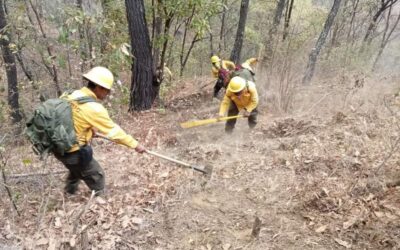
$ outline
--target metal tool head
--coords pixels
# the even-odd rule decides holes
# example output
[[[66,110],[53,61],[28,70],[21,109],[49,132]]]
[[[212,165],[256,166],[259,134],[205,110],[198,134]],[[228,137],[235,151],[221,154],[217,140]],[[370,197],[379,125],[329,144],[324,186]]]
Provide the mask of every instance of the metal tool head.
[[[205,176],[207,179],[211,179],[213,168],[213,166],[208,164],[206,166],[205,165],[203,169],[204,171]]]
[[[211,165],[207,164],[206,166],[192,166],[193,169],[204,174],[204,176],[208,179],[210,179],[212,174],[213,168]]]

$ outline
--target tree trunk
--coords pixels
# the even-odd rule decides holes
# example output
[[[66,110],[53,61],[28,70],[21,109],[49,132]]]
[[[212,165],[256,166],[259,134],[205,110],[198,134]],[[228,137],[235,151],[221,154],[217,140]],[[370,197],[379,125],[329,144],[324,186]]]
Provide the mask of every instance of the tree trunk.
[[[283,38],[281,39],[285,40],[288,34],[289,25],[291,17],[292,10],[293,8],[294,0],[290,0],[290,2],[288,2],[285,14],[285,22],[284,27]]]
[[[182,40],[181,49],[180,56],[179,54],[180,60],[180,75],[182,78],[186,64],[194,46],[197,42],[204,39],[205,38],[198,38],[199,34],[197,33],[194,35],[185,55],[185,46],[187,41],[188,35],[189,30],[196,12],[197,11],[196,6],[193,6],[192,12],[190,16],[184,21],[185,27],[185,28]]]
[[[183,72],[187,63],[189,57],[193,48],[194,48],[195,43],[201,40],[203,40],[198,38],[198,34],[196,34],[193,38],[187,52],[186,51],[186,55],[184,55],[184,51],[182,49],[181,62],[180,74],[181,78],[183,76]]]
[[[56,55],[53,55],[52,47],[48,41],[47,36],[44,30],[42,22],[41,15],[34,5],[33,6],[32,0],[28,0],[33,12],[34,12],[39,28],[41,34],[46,43],[48,57],[51,58],[51,65],[48,65],[48,64],[44,58],[42,58],[43,61],[45,66],[49,73],[52,77],[54,82],[57,94],[59,96],[62,94],[61,89],[59,85],[58,73],[57,68],[55,62]]]
[[[153,69],[153,60],[151,50],[151,46],[147,24],[145,17],[144,0],[125,0],[128,24],[131,41],[132,51],[134,58],[132,65],[131,94],[129,111],[137,111],[150,109],[158,93],[159,84],[157,83],[155,73]]]
[[[381,5],[373,17],[371,22],[364,37],[363,42],[370,42],[371,40],[371,38],[370,38],[378,23],[378,20],[379,18],[387,8],[389,8],[395,4],[398,0],[381,0]]]
[[[157,3],[152,2],[153,6],[153,20],[152,41],[153,65],[153,69],[155,73],[156,71],[158,81],[159,81],[160,85],[163,79],[163,68],[161,65],[160,60],[160,56],[161,52],[159,42],[161,39],[162,20],[160,3],[158,0]]]
[[[326,54],[326,58],[324,59],[328,60],[330,56],[332,49],[337,46],[337,39],[339,27],[339,25],[337,22],[334,26],[333,31],[331,37],[331,39],[330,46],[328,46]]]
[[[240,60],[242,46],[244,38],[244,35],[247,17],[249,5],[249,0],[242,0],[241,3],[240,14],[238,27],[235,40],[234,46],[231,53],[230,60],[237,64]]]
[[[164,69],[164,65],[166,61],[166,54],[168,46],[169,38],[167,39],[166,37],[170,36],[169,35],[170,28],[172,23],[172,18],[170,15],[165,21],[164,29],[163,33],[164,37],[164,40],[161,52],[160,64],[160,68],[161,66],[163,70]]]
[[[389,32],[389,29],[391,16],[392,10],[392,5],[389,9],[389,11],[387,17],[384,31],[379,49],[378,53],[375,59],[372,67],[372,71],[374,71],[376,70],[376,66],[387,44],[389,43],[390,39],[400,20],[400,16],[399,14],[394,24],[390,30]]]
[[[225,45],[225,26],[226,14],[227,6],[226,8],[227,2],[227,0],[222,0],[223,7],[221,19],[221,24],[219,37],[218,50],[218,54],[221,54],[222,50],[225,50],[226,46]]]
[[[276,34],[278,29],[285,5],[286,0],[278,0],[278,1],[272,25],[269,31],[266,42],[264,59],[263,61],[268,65],[272,62],[274,50],[273,48],[274,46]]]
[[[89,57],[89,54],[87,50],[87,43],[86,43],[84,27],[85,27],[86,20],[84,19],[82,24],[78,24],[79,45],[79,52],[81,60],[81,71],[82,73],[86,71],[87,69],[86,65]],[[76,3],[77,9],[83,13],[84,13],[84,11],[82,5],[82,0],[77,0]]]
[[[348,43],[352,40],[353,40],[352,43],[353,45],[355,38],[351,39],[351,34],[354,26],[354,22],[357,11],[358,6],[359,2],[359,0],[356,0],[352,2],[353,4],[352,8],[351,17],[349,24],[349,27],[346,38],[346,42]]]
[[[309,59],[304,77],[303,78],[303,84],[308,84],[311,80],[314,74],[315,67],[317,60],[319,54],[321,50],[323,45],[324,45],[329,32],[334,22],[336,16],[338,12],[340,6],[341,0],[334,0],[334,2],[330,12],[328,16],[323,29],[319,37],[315,46],[311,51],[309,57]]]
[[[4,6],[4,1],[0,0],[0,46],[2,51],[5,68],[7,77],[8,87],[8,105],[10,106],[12,123],[16,124],[20,122],[22,118],[19,107],[19,97],[17,77],[17,73],[15,57],[10,48],[10,32],[8,32],[7,23]]]

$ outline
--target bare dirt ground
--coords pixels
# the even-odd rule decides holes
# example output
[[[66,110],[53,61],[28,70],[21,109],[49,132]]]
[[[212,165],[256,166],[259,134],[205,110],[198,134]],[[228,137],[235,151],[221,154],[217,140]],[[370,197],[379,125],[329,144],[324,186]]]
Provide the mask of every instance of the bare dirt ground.
[[[210,181],[198,173],[148,155],[140,155],[105,141],[94,141],[95,157],[105,169],[108,192],[105,200],[89,200],[90,194],[83,183],[77,196],[63,197],[63,175],[12,179],[7,181],[21,216],[16,215],[5,189],[1,187],[0,248],[13,249],[251,249],[400,249],[400,189],[396,187],[387,188],[386,184],[400,176],[399,133],[398,107],[393,96],[396,86],[396,79],[383,79],[379,82],[352,76],[336,84],[329,83],[298,89],[291,114],[284,115],[274,112],[268,105],[268,97],[263,97],[258,126],[252,132],[248,129],[246,120],[239,120],[234,135],[225,135],[222,123],[184,130],[179,128],[178,123],[192,119],[201,119],[215,116],[219,104],[210,100],[210,85],[202,85],[208,80],[201,80],[180,85],[177,90],[167,96],[165,109],[131,115],[119,115],[116,120],[147,147],[181,160],[200,165],[210,164],[215,167]],[[14,148],[13,154],[9,154],[5,173],[32,172],[42,168],[27,146]],[[62,166],[53,159],[49,159],[44,171],[63,170]]]

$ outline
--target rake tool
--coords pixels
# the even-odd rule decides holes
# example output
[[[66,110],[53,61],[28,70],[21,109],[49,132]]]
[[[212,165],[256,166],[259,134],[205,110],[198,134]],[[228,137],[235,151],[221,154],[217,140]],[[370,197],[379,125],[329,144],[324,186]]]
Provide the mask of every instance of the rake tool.
[[[201,120],[190,121],[182,123],[180,123],[180,126],[183,128],[189,128],[206,125],[228,120],[233,119],[243,118],[245,116],[241,115],[236,115],[234,116],[230,116],[218,118],[214,118]]]
[[[169,157],[147,149],[146,150],[145,152],[151,155],[170,161],[178,164],[181,166],[192,169],[199,172],[203,173],[209,180],[211,177],[213,168],[211,165],[207,165],[203,167],[197,166]],[[114,142],[114,141],[104,135],[97,133],[96,132],[95,136],[105,139],[109,141]]]

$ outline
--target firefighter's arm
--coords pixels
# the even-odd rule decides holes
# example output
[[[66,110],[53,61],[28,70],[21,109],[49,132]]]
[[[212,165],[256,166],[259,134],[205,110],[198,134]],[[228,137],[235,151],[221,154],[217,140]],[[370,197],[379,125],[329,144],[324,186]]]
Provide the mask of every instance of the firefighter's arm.
[[[218,71],[219,73],[218,69],[217,69],[214,67],[212,67],[212,74],[214,78],[218,78]]]
[[[93,105],[97,105],[94,112],[86,112],[88,113],[86,117],[87,120],[95,129],[97,131],[104,135],[111,140],[119,144],[124,145],[131,148],[135,148],[138,146],[138,142],[131,136],[126,133],[120,126],[114,123],[109,116],[107,110],[101,105],[97,103],[89,103]]]
[[[257,91],[255,87],[251,87],[250,86],[249,91],[251,95],[251,96],[249,104],[245,107],[247,111],[251,113],[258,105],[259,100]]]
[[[252,66],[258,62],[258,59],[256,58],[250,58],[246,60],[245,63],[250,64],[248,65]]]
[[[234,62],[226,60],[225,62],[224,60],[226,68],[229,70],[234,70],[236,66]]]
[[[226,114],[229,108],[229,106],[231,101],[229,97],[228,98],[228,94],[227,92],[224,96],[220,106],[219,115],[220,117],[224,117]]]

